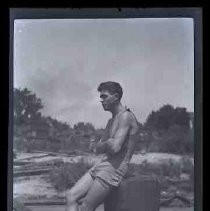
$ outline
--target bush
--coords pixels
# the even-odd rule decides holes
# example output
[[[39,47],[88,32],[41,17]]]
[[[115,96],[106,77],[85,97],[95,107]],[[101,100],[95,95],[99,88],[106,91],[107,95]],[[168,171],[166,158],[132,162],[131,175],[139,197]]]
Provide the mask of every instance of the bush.
[[[69,139],[62,140],[62,146],[62,150],[70,150],[68,151],[79,150],[77,149],[84,151],[88,149],[89,147],[89,142],[90,138],[85,135],[80,135],[82,136],[73,136]]]
[[[193,192],[194,190],[194,185],[191,181],[185,182],[187,181],[183,182],[180,182],[178,185],[178,189],[186,192]]]
[[[77,163],[65,163],[57,167],[57,168],[50,172],[49,177],[49,179],[51,183],[57,191],[62,191],[71,188],[88,170],[91,166],[83,161],[81,161]]]
[[[29,152],[35,150],[45,151],[49,151],[56,152],[60,150],[61,146],[61,144],[59,140],[43,139],[30,139],[32,140],[28,140],[26,145],[27,147],[27,151]]]
[[[181,173],[181,165],[171,160],[167,161],[169,162],[165,162],[158,164],[154,163],[150,163],[146,161],[145,161],[140,165],[135,164],[131,164],[130,170],[130,174],[141,175],[154,175],[164,177],[174,177],[179,178]]]
[[[193,130],[186,127],[177,125],[173,125],[167,130],[157,131],[153,131],[152,135],[148,138],[150,138],[149,151],[152,152],[165,152],[169,153],[188,154],[193,154],[194,150],[194,137]]]
[[[190,178],[190,181],[191,187],[189,188],[193,189],[194,187],[194,164],[192,160],[191,161],[190,157],[186,156],[183,156],[181,160],[182,164],[182,172],[188,174]]]
[[[194,172],[194,167],[193,160],[188,156],[183,156],[181,159],[182,167],[182,171],[183,173],[187,173],[192,174],[190,173]]]
[[[183,156],[183,157],[180,162],[174,162],[174,161],[170,159],[166,162],[158,163],[160,164],[154,163],[150,163],[146,161],[144,161],[141,165],[135,164],[130,164],[130,168],[128,174],[125,176],[129,177],[134,175],[139,176],[145,175],[152,176],[157,176],[159,179],[161,186],[161,190],[168,191],[172,187],[175,189],[186,192],[193,192],[194,190],[194,168],[193,161],[187,156]],[[182,180],[181,177],[182,174],[186,174],[189,175],[189,179],[185,180]],[[171,180],[171,178],[173,178],[176,180]]]
[[[165,176],[174,177],[179,178],[181,173],[181,167],[180,163],[174,162],[173,160],[169,159],[169,161],[165,163],[162,163],[160,166],[162,171],[162,175]]]

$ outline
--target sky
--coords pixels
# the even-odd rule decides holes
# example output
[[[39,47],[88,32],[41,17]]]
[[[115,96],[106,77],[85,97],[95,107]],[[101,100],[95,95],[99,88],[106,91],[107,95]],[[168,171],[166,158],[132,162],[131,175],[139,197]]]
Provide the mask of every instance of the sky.
[[[24,88],[26,87],[42,99],[44,107],[41,111],[43,115],[52,117],[68,123],[72,126],[79,121],[90,122],[97,128],[104,127],[106,123],[111,116],[111,113],[103,111],[100,101],[99,94],[96,89],[100,83],[106,81],[117,81],[122,85],[124,93],[123,92],[122,104],[130,108],[135,114],[140,123],[144,123],[152,110],[157,110],[162,106],[169,103],[175,107],[186,107],[188,111],[194,112],[194,36],[193,19],[189,18],[137,18],[133,19],[20,19],[14,21],[14,88]]]

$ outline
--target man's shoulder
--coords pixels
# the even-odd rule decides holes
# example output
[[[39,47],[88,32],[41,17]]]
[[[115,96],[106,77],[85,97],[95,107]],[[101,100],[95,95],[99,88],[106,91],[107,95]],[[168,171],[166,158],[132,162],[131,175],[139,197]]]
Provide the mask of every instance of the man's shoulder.
[[[135,121],[136,123],[136,119],[133,113],[128,110],[127,110],[121,114],[119,118],[119,121],[122,121],[128,123],[133,123]]]

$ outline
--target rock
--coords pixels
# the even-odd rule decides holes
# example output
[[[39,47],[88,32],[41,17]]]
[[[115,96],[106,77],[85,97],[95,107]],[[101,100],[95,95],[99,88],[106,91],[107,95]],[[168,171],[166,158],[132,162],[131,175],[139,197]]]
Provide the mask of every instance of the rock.
[[[123,180],[120,186],[111,192],[111,193],[106,200],[104,204],[105,211],[123,211],[121,210],[130,211],[159,211],[160,201],[160,185],[157,179],[157,178],[150,176],[138,176],[140,177],[136,177],[125,179]]]

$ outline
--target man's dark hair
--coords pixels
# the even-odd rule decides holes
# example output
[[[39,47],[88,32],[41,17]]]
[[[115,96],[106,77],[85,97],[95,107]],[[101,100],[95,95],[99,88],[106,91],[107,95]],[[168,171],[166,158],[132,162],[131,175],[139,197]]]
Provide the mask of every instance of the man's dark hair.
[[[123,93],[123,91],[121,85],[119,83],[111,81],[107,81],[109,82],[104,82],[99,85],[97,90],[100,92],[103,91],[107,91],[111,94],[113,94],[117,93],[119,96],[119,100],[121,100]]]

